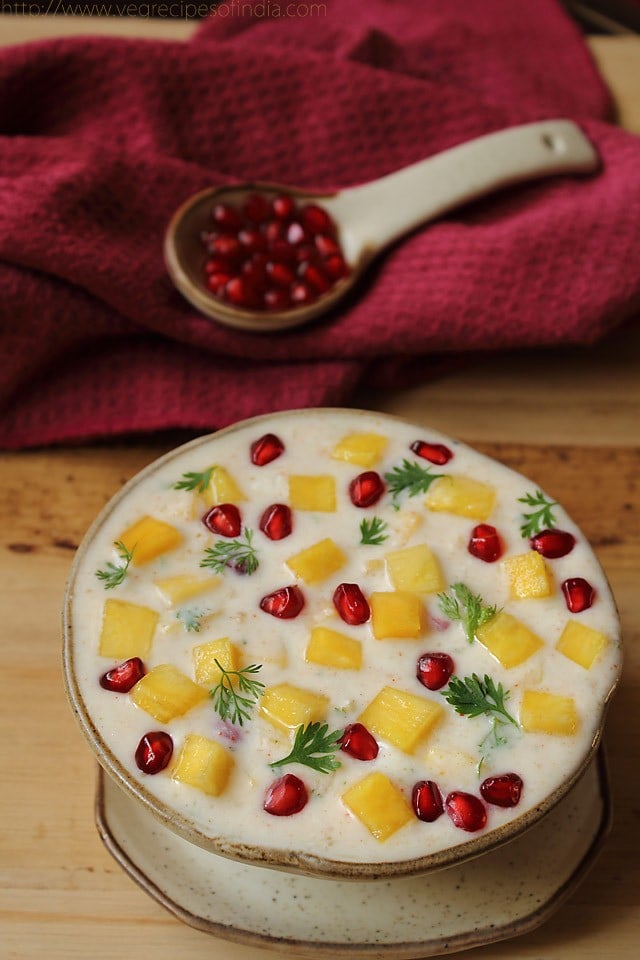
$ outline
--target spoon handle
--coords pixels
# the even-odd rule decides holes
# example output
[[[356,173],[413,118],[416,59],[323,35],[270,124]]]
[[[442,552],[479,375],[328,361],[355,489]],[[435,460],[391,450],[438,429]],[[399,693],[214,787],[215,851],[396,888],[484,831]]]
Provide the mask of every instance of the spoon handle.
[[[548,120],[509,128],[466,142],[372,182],[340,191],[335,200],[340,206],[341,219],[345,226],[343,241],[347,257],[353,261],[362,255],[372,255],[411,230],[453,209],[507,186],[542,177],[566,173],[589,173],[598,169],[600,161],[595,149],[575,123],[567,120]]]

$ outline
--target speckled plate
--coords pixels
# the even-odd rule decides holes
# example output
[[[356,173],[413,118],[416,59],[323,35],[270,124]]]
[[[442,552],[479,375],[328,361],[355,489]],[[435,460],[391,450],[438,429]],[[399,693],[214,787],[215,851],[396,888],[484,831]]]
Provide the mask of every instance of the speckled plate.
[[[396,960],[439,955],[521,935],[541,925],[575,888],[593,862],[610,827],[609,788],[602,749],[570,792],[535,826],[507,844],[463,864],[423,876],[363,882],[328,880],[295,875],[230,860],[191,844],[167,828],[101,770],[99,776],[95,815],[103,843],[126,872],[150,895],[187,924],[223,939],[312,957],[381,958]]]

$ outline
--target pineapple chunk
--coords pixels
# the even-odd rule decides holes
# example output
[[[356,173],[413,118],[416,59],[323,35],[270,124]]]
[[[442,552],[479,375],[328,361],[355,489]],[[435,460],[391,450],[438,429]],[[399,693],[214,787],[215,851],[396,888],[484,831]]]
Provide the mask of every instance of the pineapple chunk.
[[[219,585],[221,581],[219,577],[206,577],[184,574],[154,581],[155,585],[167,604],[172,605],[179,604]]]
[[[516,599],[537,599],[549,596],[553,591],[553,584],[543,558],[538,552],[532,550],[527,553],[507,558],[503,564],[509,580],[511,598]]]
[[[358,719],[368,730],[394,745],[407,754],[413,753],[418,744],[436,725],[443,713],[443,709],[440,704],[415,694],[387,686],[382,688],[365,709]]]
[[[188,733],[185,738],[180,754],[172,772],[172,779],[194,787],[211,796],[219,796],[226,788],[234,763],[232,756],[218,743],[196,734]]]
[[[160,555],[176,548],[182,541],[182,537],[179,531],[171,525],[150,516],[144,516],[120,535],[117,539],[122,542],[128,551],[133,552],[132,564],[141,565],[154,559]]]
[[[208,697],[208,692],[182,673],[173,664],[160,664],[140,679],[131,691],[131,697],[134,703],[161,723],[165,723],[184,714]]]
[[[350,787],[342,796],[342,801],[347,807],[363,824],[378,841],[383,842],[399,829],[413,819],[413,813],[410,804],[399,788],[382,773],[376,772],[370,774]]]
[[[204,643],[194,647],[192,653],[194,664],[195,680],[200,684],[217,684],[222,676],[222,672],[215,662],[217,660],[225,671],[238,671],[240,660],[240,652],[237,646],[226,637]]]
[[[376,639],[399,638],[411,638],[415,639],[421,636],[422,630],[423,611],[420,599],[417,594],[403,591],[393,591],[389,592],[373,592],[370,596],[373,635]]]
[[[393,587],[397,590],[421,593],[431,593],[443,590],[446,585],[443,579],[437,559],[426,544],[419,544],[405,549],[388,553],[385,558],[388,576]]]
[[[542,640],[523,623],[515,617],[501,610],[490,620],[478,628],[476,634],[477,638],[500,662],[507,669],[517,666],[525,661],[544,645]]]
[[[590,669],[595,660],[605,648],[609,642],[606,635],[590,627],[573,620],[569,620],[564,629],[556,646],[557,650],[565,656],[586,669]]]
[[[286,564],[294,574],[308,584],[315,584],[321,582],[341,568],[345,564],[347,559],[344,553],[329,537],[287,559]]]
[[[208,506],[213,506],[225,503],[237,503],[246,500],[245,495],[234,479],[224,467],[215,465],[213,469],[210,481],[208,486],[202,495]]]
[[[105,603],[99,646],[99,654],[104,657],[119,659],[127,659],[133,657],[146,657],[150,651],[159,614],[147,607],[116,599],[107,599]]]
[[[313,629],[305,654],[306,661],[341,669],[360,670],[362,665],[362,644],[357,640],[337,631],[324,627],[318,626]]]
[[[334,448],[331,454],[332,458],[368,468],[374,467],[385,453],[388,443],[388,438],[382,435],[371,433],[355,433],[343,437]]]
[[[336,512],[336,493],[335,478],[331,475],[289,475],[289,500],[292,508],[305,511]]]
[[[446,475],[435,481],[429,488],[425,502],[426,507],[435,512],[447,512],[473,519],[488,520],[494,508],[496,496],[494,488],[483,483],[462,475]]]
[[[260,702],[260,712],[273,726],[286,731],[294,730],[301,726],[324,719],[329,703],[328,697],[285,683],[265,689]]]
[[[540,691],[526,690],[523,695],[520,713],[520,721],[523,729],[528,732],[539,732],[557,735],[574,735],[579,725],[579,719],[573,698]]]

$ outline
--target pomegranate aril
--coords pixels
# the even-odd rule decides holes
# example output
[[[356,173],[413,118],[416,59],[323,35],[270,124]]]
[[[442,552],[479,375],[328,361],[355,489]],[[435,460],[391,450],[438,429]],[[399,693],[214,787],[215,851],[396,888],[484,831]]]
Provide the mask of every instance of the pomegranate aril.
[[[268,282],[266,267],[267,259],[265,255],[261,253],[256,253],[251,259],[244,262],[242,269],[243,274],[251,285],[256,291],[264,293]]]
[[[282,241],[286,243],[286,225],[277,220],[270,220],[263,228],[265,238],[270,247],[278,241]]]
[[[569,578],[562,583],[561,587],[567,608],[571,613],[578,613],[591,607],[595,598],[595,590],[588,581],[583,578]]]
[[[295,203],[292,197],[286,194],[282,194],[275,197],[272,202],[272,209],[274,216],[280,220],[289,220],[293,215],[295,211]]]
[[[341,254],[337,254],[328,257],[325,262],[325,270],[331,279],[335,281],[344,277],[349,273],[349,267]]]
[[[420,457],[434,464],[440,465],[444,465],[452,459],[453,455],[452,451],[444,445],[431,443],[419,440],[414,442],[410,445],[410,449]]]
[[[242,249],[239,240],[233,235],[222,234],[215,237],[210,244],[210,252],[219,257],[231,262],[236,262],[242,254]]]
[[[416,675],[421,684],[428,689],[434,691],[438,690],[447,684],[455,669],[454,661],[448,654],[441,652],[423,653],[417,661]]]
[[[264,296],[264,304],[267,309],[271,311],[287,310],[291,305],[291,298],[287,289],[281,288],[274,288],[265,291]]]
[[[228,263],[225,258],[217,257],[213,257],[205,262],[205,274],[209,275],[210,274],[223,273],[228,272]]]
[[[298,222],[295,221],[290,223],[287,229],[286,236],[287,242],[295,246],[308,242],[309,236],[304,227]]]
[[[316,247],[320,254],[324,257],[328,257],[341,254],[340,248],[337,242],[332,237],[322,234],[317,234],[314,239]]]
[[[135,752],[135,761],[137,766],[144,774],[157,774],[168,766],[173,752],[173,739],[166,731],[153,731],[144,735],[139,742]]]
[[[291,288],[291,301],[297,306],[308,304],[316,300],[317,298],[316,294],[309,285],[303,282],[296,282]]]
[[[335,233],[335,225],[332,219],[325,209],[315,204],[309,204],[302,207],[299,214],[301,223],[308,232],[314,234],[331,234]]]
[[[230,302],[237,306],[253,309],[260,305],[261,298],[258,292],[246,277],[233,277],[227,284],[224,290],[225,298]]]
[[[475,557],[488,563],[494,562],[502,556],[503,548],[501,539],[495,527],[488,524],[480,524],[473,528],[467,549],[470,554]]]
[[[367,622],[370,618],[370,607],[359,586],[353,583],[341,583],[336,588],[333,595],[333,602],[336,610],[343,621],[350,625],[358,625]]]
[[[241,516],[238,508],[234,504],[228,503],[213,506],[202,519],[205,526],[212,532],[219,535],[230,538],[236,537],[240,534],[241,528]]]
[[[267,433],[251,444],[250,451],[250,459],[253,464],[259,466],[263,466],[271,462],[279,457],[284,452],[285,448],[283,441],[276,435],[272,433]]]
[[[480,784],[480,793],[485,801],[494,805],[502,807],[514,807],[520,802],[523,781],[517,774],[509,773],[503,775],[488,777]]]
[[[330,288],[331,284],[330,280],[326,276],[318,267],[310,263],[302,263],[298,270],[299,276],[307,283],[319,293],[324,293]]]
[[[287,774],[270,785],[266,792],[263,804],[264,811],[275,816],[288,816],[300,812],[306,805],[308,801],[308,794],[305,783],[293,774]]]
[[[250,253],[257,253],[266,250],[267,246],[267,242],[263,234],[256,228],[246,228],[239,231],[238,235],[238,239],[243,249]]]
[[[227,231],[238,231],[242,226],[242,217],[236,208],[224,203],[219,203],[214,206],[212,213],[212,219],[217,228]]]
[[[259,525],[260,530],[271,540],[276,541],[283,539],[290,535],[292,531],[292,516],[290,507],[284,504],[276,503],[266,508],[262,515]]]
[[[480,799],[474,795],[460,791],[453,791],[446,797],[445,808],[447,813],[455,826],[468,832],[475,832],[482,829],[486,826],[487,818],[486,808]]]
[[[304,596],[299,588],[295,585],[279,589],[263,597],[260,602],[260,608],[265,612],[279,619],[292,619],[298,616],[304,607]]]
[[[227,273],[212,273],[206,276],[205,283],[208,289],[214,294],[218,294],[224,291],[224,289],[231,279],[231,274]]]
[[[255,193],[249,195],[246,199],[242,209],[245,219],[253,223],[258,224],[264,222],[269,218],[271,210],[269,202],[264,195]]]
[[[299,264],[312,263],[320,267],[322,266],[323,262],[322,258],[314,246],[305,243],[296,247],[295,250],[296,262]]]
[[[268,261],[266,268],[267,274],[270,281],[277,286],[288,289],[295,279],[294,275],[287,265],[276,261]]]
[[[125,693],[131,690],[134,685],[145,675],[145,668],[141,658],[135,657],[127,660],[110,669],[100,677],[100,686],[105,689],[116,692]]]
[[[361,508],[366,508],[375,504],[379,501],[385,490],[384,482],[378,473],[374,471],[366,471],[353,479],[349,486],[349,496],[354,506]]]
[[[417,781],[413,788],[411,797],[413,809],[417,818],[425,822],[433,822],[441,816],[444,810],[442,797],[438,786],[434,781],[428,780]]]
[[[531,538],[530,543],[531,548],[539,553],[544,557],[548,559],[556,559],[564,556],[571,552],[575,543],[575,537],[569,532],[556,529],[548,529],[542,531]]]
[[[268,245],[269,259],[285,265],[293,269],[297,262],[297,248],[291,245],[286,240],[278,239]]]
[[[378,744],[374,737],[364,725],[359,723],[347,725],[339,741],[341,749],[349,755],[361,761],[370,761],[377,757],[379,750]]]

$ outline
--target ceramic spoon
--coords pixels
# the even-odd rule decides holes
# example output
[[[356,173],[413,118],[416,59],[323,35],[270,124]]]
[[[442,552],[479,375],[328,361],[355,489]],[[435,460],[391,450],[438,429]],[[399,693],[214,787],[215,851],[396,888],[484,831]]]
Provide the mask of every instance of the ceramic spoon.
[[[469,141],[374,181],[327,195],[276,184],[252,183],[208,189],[193,196],[177,210],[167,230],[164,249],[167,268],[178,290],[201,312],[227,326],[255,332],[267,332],[302,325],[335,306],[353,287],[373,258],[408,232],[462,205],[514,184],[554,175],[596,172],[599,166],[598,154],[575,123],[566,120],[550,120],[510,128]],[[252,310],[237,307],[212,295],[204,284],[201,232],[210,228],[213,203],[226,202],[239,207],[249,193],[262,192],[269,197],[286,192],[305,203],[317,203],[328,211],[338,228],[338,237],[351,273],[313,303],[279,312]]]

